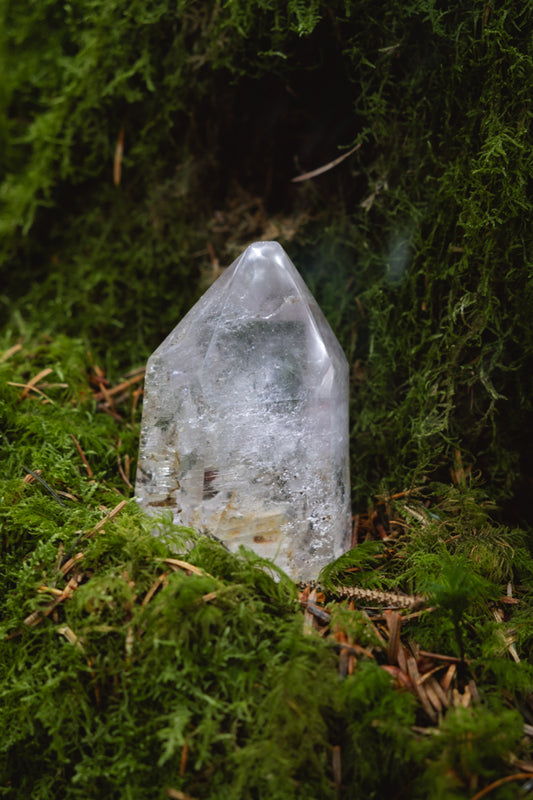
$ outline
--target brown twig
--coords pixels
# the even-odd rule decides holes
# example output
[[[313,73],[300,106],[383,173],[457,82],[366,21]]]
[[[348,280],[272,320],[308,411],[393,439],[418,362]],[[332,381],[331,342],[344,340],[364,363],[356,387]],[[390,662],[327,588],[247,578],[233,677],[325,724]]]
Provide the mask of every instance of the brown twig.
[[[111,398],[135,384],[144,379],[145,369],[144,370],[125,381],[110,389],[104,387],[103,383],[100,383],[100,387],[101,391],[96,393],[94,396],[96,400],[106,400],[107,402],[111,402]]]
[[[390,664],[394,664],[397,663],[398,657],[398,652],[400,644],[400,636],[402,621],[401,615],[396,611],[387,611],[385,614],[386,623],[389,631],[389,642],[387,650],[388,659]]]
[[[133,422],[136,409],[140,398],[143,394],[143,387],[141,386],[132,392],[132,396],[133,400],[131,412],[132,420]]]
[[[461,658],[450,656],[438,654],[420,649],[419,654],[422,657],[438,660],[445,662],[455,664],[459,664],[464,662]],[[470,661],[465,660],[467,664]]]
[[[115,421],[119,422],[123,422],[123,417],[117,412],[112,408],[108,407],[105,403],[98,405],[98,409],[102,411],[112,417]]]
[[[60,568],[63,575],[66,575],[79,561],[83,560],[84,556],[84,552],[78,552],[76,555],[68,559]]]
[[[120,457],[117,453],[117,461],[119,472],[123,480],[130,489],[133,489],[133,485],[132,485],[123,468],[121,462]]]
[[[310,171],[292,178],[291,182],[295,183],[304,181],[318,176],[330,170],[338,165],[361,147],[361,143],[357,143],[352,149],[333,160],[322,166]]]
[[[470,800],[478,800],[499,787],[508,783],[520,780],[531,780],[531,774],[526,772],[518,773],[501,778],[488,785],[474,795]]]
[[[127,504],[128,500],[123,500],[110,512],[92,529],[86,534],[86,538],[91,538],[103,528],[107,522],[112,521],[124,508]]]
[[[122,127],[119,133],[115,150],[114,161],[113,175],[113,179],[114,185],[118,187],[121,181],[121,167],[123,154],[124,144],[124,130]]]
[[[146,607],[150,601],[159,588],[159,587],[164,585],[167,581],[168,576],[168,572],[163,572],[163,574],[158,577],[150,587],[146,593],[141,604]]]

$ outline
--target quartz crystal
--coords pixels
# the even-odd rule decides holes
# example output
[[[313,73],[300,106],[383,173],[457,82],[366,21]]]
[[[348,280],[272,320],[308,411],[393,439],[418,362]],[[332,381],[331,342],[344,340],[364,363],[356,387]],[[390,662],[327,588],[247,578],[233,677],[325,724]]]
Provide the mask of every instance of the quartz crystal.
[[[274,562],[296,580],[314,580],[323,566],[348,548],[350,527],[348,436],[348,365],[344,353],[313,296],[282,247],[276,242],[253,243],[214,283],[152,355],[147,364],[136,494],[141,505],[150,514],[169,508],[176,522],[220,538],[233,552],[242,544]]]

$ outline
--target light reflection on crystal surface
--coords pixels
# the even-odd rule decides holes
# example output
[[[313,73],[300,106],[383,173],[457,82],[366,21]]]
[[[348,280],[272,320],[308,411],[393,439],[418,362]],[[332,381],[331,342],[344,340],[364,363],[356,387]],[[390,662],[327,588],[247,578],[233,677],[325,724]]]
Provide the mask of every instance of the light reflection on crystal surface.
[[[150,514],[169,507],[176,521],[221,538],[232,551],[242,544],[271,559],[297,581],[316,578],[321,568],[348,548],[350,524],[348,446],[348,364],[340,346],[319,307],[282,247],[277,242],[260,242],[250,246],[208,290],[148,360],[136,492],[141,506]]]

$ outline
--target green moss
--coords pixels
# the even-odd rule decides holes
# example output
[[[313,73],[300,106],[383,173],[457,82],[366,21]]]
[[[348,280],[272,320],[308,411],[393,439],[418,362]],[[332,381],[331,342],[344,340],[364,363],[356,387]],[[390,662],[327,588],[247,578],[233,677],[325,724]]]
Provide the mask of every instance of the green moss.
[[[478,490],[439,487],[428,507],[415,498],[397,499],[395,515],[404,517],[402,534],[384,542],[364,542],[323,572],[325,586],[342,583],[430,593],[435,607],[405,622],[409,642],[453,655],[462,635],[469,679],[476,681],[484,703],[478,708],[449,710],[433,739],[425,740],[418,723],[427,723],[413,694],[399,688],[382,668],[387,661],[382,635],[365,612],[330,602],[332,639],[305,633],[295,585],[281,572],[249,551],[232,556],[220,543],[185,528],[175,528],[164,515],[157,524],[146,520],[132,501],[114,519],[97,526],[129,491],[117,466],[117,440],[128,443],[120,452],[135,458],[139,415],[128,416],[129,399],[119,407],[123,417],[112,418],[97,407],[91,360],[79,342],[63,339],[27,341],[2,362],[4,420],[9,423],[1,443],[2,552],[0,650],[0,781],[5,797],[78,798],[99,791],[111,798],[164,797],[168,787],[198,798],[335,797],[340,782],[347,797],[388,793],[401,784],[404,797],[447,796],[467,797],[474,779],[487,784],[501,774],[509,749],[525,757],[518,712],[501,708],[503,685],[507,700],[522,708],[533,678],[529,664],[509,661],[508,634],[511,628],[518,654],[527,660],[533,638],[530,608],[531,561],[521,532],[494,524]],[[364,650],[352,676],[342,678],[339,669],[337,632]],[[491,621],[492,603],[517,578],[519,605],[505,621]],[[477,527],[482,540],[490,535],[507,560],[503,567],[489,547],[467,560],[477,542]],[[38,384],[46,396],[22,388],[48,364],[54,365]],[[69,432],[74,431],[93,473],[89,475]],[[168,557],[183,559],[192,568],[172,570]],[[27,467],[42,479],[24,482]],[[483,746],[488,730],[498,732],[487,747]],[[464,752],[473,735],[478,745]]]
[[[223,266],[252,238],[261,238],[275,219],[282,237],[290,237],[290,252],[325,308],[354,366],[353,418],[354,500],[365,504],[379,482],[391,490],[437,470],[443,479],[456,447],[481,468],[499,500],[506,501],[524,484],[520,472],[528,458],[519,433],[531,420],[530,229],[532,163],[527,89],[533,70],[527,11],[519,4],[481,11],[464,2],[445,12],[426,0],[401,7],[385,0],[378,5],[328,4],[230,3],[212,8],[160,2],[139,6],[90,3],[59,11],[51,3],[32,10],[5,2],[4,60],[11,76],[4,108],[4,124],[9,133],[9,171],[3,182],[5,310],[19,297],[16,327],[83,334],[109,370],[140,364],[197,297],[202,276],[209,268],[208,241]],[[303,170],[328,160],[355,139],[363,145],[346,165],[298,188],[289,186],[296,155]],[[121,183],[113,186],[113,159],[122,130],[124,137]],[[42,34],[53,23],[54,36]]]

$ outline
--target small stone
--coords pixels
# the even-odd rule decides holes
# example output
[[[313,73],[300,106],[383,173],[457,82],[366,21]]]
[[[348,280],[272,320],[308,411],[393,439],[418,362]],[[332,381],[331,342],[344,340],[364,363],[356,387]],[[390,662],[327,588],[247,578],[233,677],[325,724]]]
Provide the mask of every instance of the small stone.
[[[348,363],[338,341],[312,295],[282,247],[274,241],[253,243],[215,282],[152,355],[147,364],[136,493],[141,506],[151,514],[171,508],[175,521],[220,538],[233,552],[242,544],[276,563],[296,581],[314,580],[322,567],[348,549],[350,533],[349,435],[348,412]]]

